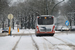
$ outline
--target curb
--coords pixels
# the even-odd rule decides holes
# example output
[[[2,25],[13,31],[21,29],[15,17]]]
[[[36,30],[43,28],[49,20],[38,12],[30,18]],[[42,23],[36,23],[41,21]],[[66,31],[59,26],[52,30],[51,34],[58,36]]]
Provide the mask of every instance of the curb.
[[[31,33],[24,33],[26,34],[22,33],[19,34],[15,33],[17,34],[13,34],[9,35],[8,33],[1,33],[0,36],[13,36],[11,35],[17,36],[21,36],[30,35],[34,35],[34,33],[29,34]]]

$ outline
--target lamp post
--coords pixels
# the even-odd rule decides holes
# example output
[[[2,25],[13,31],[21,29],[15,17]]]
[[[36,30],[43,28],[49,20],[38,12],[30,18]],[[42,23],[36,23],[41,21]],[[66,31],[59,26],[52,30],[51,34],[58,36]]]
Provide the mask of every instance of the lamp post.
[[[64,1],[65,0],[61,1],[54,5],[54,6],[51,11],[51,16],[53,13],[53,11],[56,6]]]

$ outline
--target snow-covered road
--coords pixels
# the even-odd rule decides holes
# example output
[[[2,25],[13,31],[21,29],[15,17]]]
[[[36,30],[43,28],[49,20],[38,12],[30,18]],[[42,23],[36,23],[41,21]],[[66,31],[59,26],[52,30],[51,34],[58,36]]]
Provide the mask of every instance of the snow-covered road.
[[[66,42],[60,39],[60,38],[56,38],[56,37],[33,37],[34,40],[34,39],[39,48],[39,50],[73,50],[74,49],[74,45],[71,44],[71,43],[68,43],[68,41]],[[69,44],[70,44],[70,45]]]
[[[68,35],[65,31],[64,35],[61,31],[61,33],[57,32],[54,36],[45,36],[39,37],[35,36],[34,31],[35,30],[20,30],[20,33],[17,33],[17,31],[16,34],[19,34],[21,33],[26,34],[30,34],[28,35],[21,36],[23,35],[19,36],[11,35],[13,36],[1,36],[0,39],[0,50],[74,50],[75,48],[75,34],[70,32],[70,34],[68,31]],[[15,35],[15,32],[13,32],[13,35],[14,33]],[[14,30],[13,31],[16,31]]]

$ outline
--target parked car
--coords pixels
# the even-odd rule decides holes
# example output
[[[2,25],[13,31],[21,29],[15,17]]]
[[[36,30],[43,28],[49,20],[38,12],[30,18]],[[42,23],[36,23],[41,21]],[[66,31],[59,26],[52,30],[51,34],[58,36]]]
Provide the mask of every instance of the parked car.
[[[7,32],[8,34],[9,29],[8,28],[4,28],[3,30],[2,28],[2,33]]]
[[[58,26],[56,29],[56,31],[69,31],[70,29],[69,25],[68,27],[66,26]]]
[[[69,31],[70,29],[70,27],[64,26],[61,28],[61,31]]]
[[[55,27],[56,32],[57,31],[61,31],[62,26],[57,26],[59,27]]]
[[[75,31],[75,26],[72,26],[71,31]]]

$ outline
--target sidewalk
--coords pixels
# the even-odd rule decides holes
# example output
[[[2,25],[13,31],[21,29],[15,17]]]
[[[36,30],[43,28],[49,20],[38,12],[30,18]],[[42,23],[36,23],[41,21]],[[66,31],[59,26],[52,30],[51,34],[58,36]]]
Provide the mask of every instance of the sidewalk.
[[[13,29],[15,30],[12,30],[11,35],[25,35],[34,34],[35,32],[35,30],[33,29],[20,29],[18,33],[17,29]],[[8,36],[8,33],[4,33],[0,32],[0,36]]]
[[[11,34],[14,35],[28,35],[33,34],[31,35],[35,34],[35,29],[20,29],[18,33],[17,29],[13,29],[15,30],[12,30]],[[67,33],[71,33],[71,34],[75,32],[75,31],[67,31],[69,32],[64,31],[60,32],[62,31],[55,31],[55,34],[59,34],[64,33],[62,34]],[[0,36],[8,36],[8,33],[1,33],[0,31]]]

